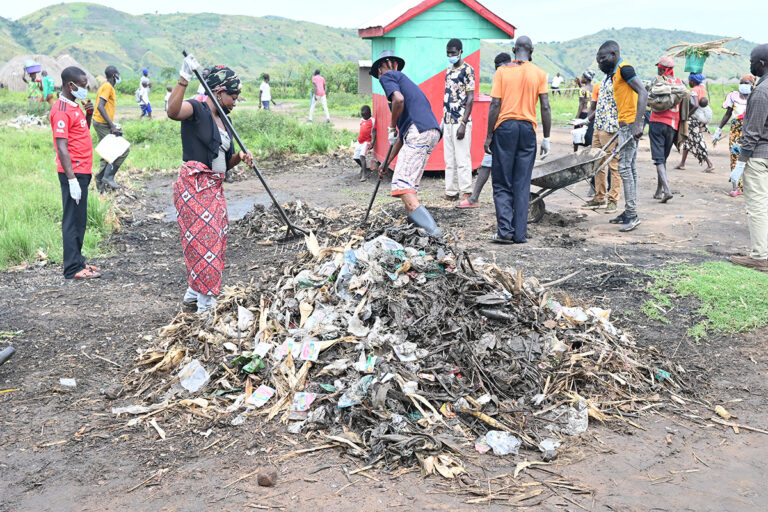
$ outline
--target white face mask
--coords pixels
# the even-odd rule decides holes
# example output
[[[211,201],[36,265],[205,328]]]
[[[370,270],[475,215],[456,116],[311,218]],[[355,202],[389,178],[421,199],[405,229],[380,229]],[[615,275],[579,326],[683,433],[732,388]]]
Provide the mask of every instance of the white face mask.
[[[739,84],[739,92],[743,95],[749,95],[751,92],[751,84]]]
[[[87,96],[88,91],[87,88],[83,87],[78,87],[74,82],[70,82],[77,88],[73,90],[72,89],[72,93],[75,98],[79,100],[85,100]]]
[[[118,75],[115,80],[115,84],[117,85],[117,84],[121,83],[121,77]]]

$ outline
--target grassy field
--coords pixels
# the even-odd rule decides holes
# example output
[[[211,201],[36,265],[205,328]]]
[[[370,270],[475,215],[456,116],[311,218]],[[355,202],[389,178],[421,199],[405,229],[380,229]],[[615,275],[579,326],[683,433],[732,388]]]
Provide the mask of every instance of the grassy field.
[[[0,202],[0,269],[25,260],[34,260],[38,248],[55,261],[61,261],[62,253],[60,224],[62,208],[60,187],[57,175],[51,130],[47,127],[22,130],[0,126],[0,146],[2,153],[0,160],[0,179],[3,183],[3,189],[8,192]],[[108,221],[110,205],[108,200],[99,199],[98,194],[92,193],[88,201],[88,227],[84,243],[84,252],[87,257],[98,254],[100,241],[113,229]]]
[[[28,260],[34,260],[39,249],[58,262],[61,258],[61,199],[55,163],[51,131],[48,127],[20,130],[9,127],[0,127],[0,177],[6,189],[15,193],[4,195],[0,205],[0,269]],[[322,154],[342,146],[346,147],[354,136],[351,132],[335,130],[331,125],[320,123],[311,125],[294,118],[264,111],[235,109],[232,115],[233,121],[241,137],[258,159],[288,154]],[[154,120],[127,119],[122,122],[125,137],[132,143],[131,152],[123,167],[148,170],[177,168],[181,162],[180,123],[169,120],[162,113]],[[99,198],[92,187],[89,199],[89,217],[84,252],[89,257],[99,253],[99,244],[114,228],[110,223],[110,200]],[[6,102],[0,102],[0,106],[18,103],[18,97]],[[97,158],[94,164],[94,171],[99,163]],[[25,106],[23,95],[21,106]]]
[[[675,308],[680,299],[692,297],[700,304],[694,313],[699,319],[688,331],[691,336],[698,340],[712,334],[726,334],[742,332],[759,328],[768,324],[768,274],[737,266],[727,262],[708,262],[700,265],[683,264],[669,267],[663,270],[648,273],[653,280],[648,286],[646,290],[652,298],[644,304],[642,310],[650,318],[667,323],[671,322],[667,317]]]

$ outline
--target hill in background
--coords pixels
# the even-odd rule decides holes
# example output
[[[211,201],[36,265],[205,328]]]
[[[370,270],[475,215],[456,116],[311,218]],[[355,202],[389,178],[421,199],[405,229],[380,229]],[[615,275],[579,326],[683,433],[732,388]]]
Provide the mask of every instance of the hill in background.
[[[311,23],[271,17],[254,17],[211,14],[173,14],[136,16],[103,6],[85,3],[70,3],[48,6],[14,22],[0,18],[0,42],[3,48],[0,58],[6,60],[18,53],[36,53],[52,55],[69,54],[97,75],[101,75],[106,66],[112,64],[123,70],[126,76],[146,67],[157,72],[167,66],[178,68],[183,58],[181,50],[192,51],[203,65],[225,64],[238,70],[246,77],[254,79],[264,72],[288,62],[329,64],[368,58],[370,54],[370,44],[360,39],[355,30],[333,28]],[[10,38],[17,47],[5,47],[5,35],[24,34],[24,40]]]
[[[359,38],[356,30],[334,28],[312,23],[275,17],[254,17],[211,14],[173,14],[136,16],[103,6],[86,3],[66,3],[43,8],[14,22],[0,17],[0,64],[21,53],[36,53],[54,56],[70,54],[95,75],[101,75],[108,64],[118,65],[126,77],[135,76],[144,66],[158,74],[163,67],[179,68],[182,48],[193,52],[204,66],[223,63],[239,70],[245,78],[256,79],[265,71],[271,72],[280,66],[309,63],[332,64],[371,58],[370,43]],[[718,39],[722,36],[656,29],[624,28],[607,30],[568,41],[535,44],[534,61],[552,76],[559,71],[568,78],[579,74],[586,69],[598,70],[594,58],[598,46],[608,39],[614,39],[621,45],[624,57],[634,65],[641,76],[648,78],[655,74],[654,64],[667,47],[682,42],[699,42]],[[744,41],[735,41],[727,46],[743,55],[739,57],[709,57],[704,72],[712,78],[729,78],[742,75],[749,70],[748,55],[755,44]],[[481,79],[489,82],[493,72],[493,57],[500,51],[511,52],[511,45],[484,43],[482,47]],[[682,75],[684,58],[678,60],[678,74]],[[523,30],[527,34],[535,37],[535,30]],[[444,59],[444,55],[436,55],[434,59]]]
[[[581,75],[585,69],[591,69],[601,76],[595,60],[597,49],[605,40],[616,40],[621,47],[622,57],[633,65],[640,76],[648,79],[656,75],[655,64],[668,47],[683,42],[696,43],[721,39],[726,36],[711,35],[673,30],[629,28],[603,30],[594,34],[567,41],[548,43],[534,43],[533,62],[553,76],[558,71],[566,77]],[[707,59],[704,69],[705,76],[712,78],[728,78],[739,77],[749,72],[749,54],[756,44],[743,40],[726,43],[726,47],[741,54],[741,56],[712,56]],[[493,60],[496,54],[502,51],[511,52],[512,45],[485,43],[481,49],[482,57],[481,74],[490,77],[493,72]],[[683,77],[684,57],[676,58],[676,74]]]

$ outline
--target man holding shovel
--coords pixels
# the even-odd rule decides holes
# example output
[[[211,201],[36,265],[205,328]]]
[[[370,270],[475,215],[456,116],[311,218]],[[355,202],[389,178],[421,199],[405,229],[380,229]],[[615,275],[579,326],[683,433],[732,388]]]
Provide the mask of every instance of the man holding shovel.
[[[370,75],[378,79],[390,103],[391,119],[388,129],[388,136],[391,147],[391,160],[399,154],[391,185],[391,196],[402,198],[408,217],[408,221],[422,228],[429,234],[437,237],[442,236],[442,232],[426,208],[419,203],[417,196],[418,187],[430,155],[441,138],[440,128],[427,98],[417,85],[401,72],[405,65],[405,61],[390,50],[383,50],[371,68]],[[377,169],[382,179],[388,170],[385,166],[386,162]]]

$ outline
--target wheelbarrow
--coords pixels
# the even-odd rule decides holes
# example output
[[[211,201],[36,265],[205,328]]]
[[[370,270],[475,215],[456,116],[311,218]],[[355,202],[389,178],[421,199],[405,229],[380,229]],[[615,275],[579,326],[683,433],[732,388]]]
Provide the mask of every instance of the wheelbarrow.
[[[535,166],[532,173],[531,184],[540,188],[539,192],[531,192],[528,216],[528,223],[535,223],[541,220],[545,212],[545,204],[543,199],[558,190],[564,189],[579,199],[583,199],[566,188],[581,181],[589,180],[610,163],[612,159],[618,157],[619,151],[626,142],[609,153],[605,150],[618,138],[618,132],[601,148],[590,148],[553,160],[541,163]]]

